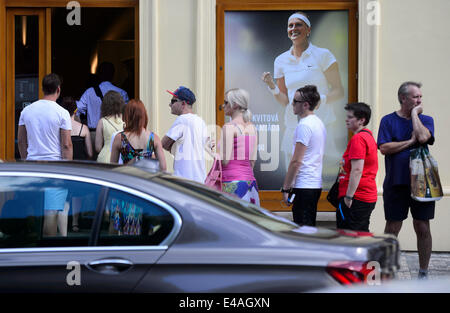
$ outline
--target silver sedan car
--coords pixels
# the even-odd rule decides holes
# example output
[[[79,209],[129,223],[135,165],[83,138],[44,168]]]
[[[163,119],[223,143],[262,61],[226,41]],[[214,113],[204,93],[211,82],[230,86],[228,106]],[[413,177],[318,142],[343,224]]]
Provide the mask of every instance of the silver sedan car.
[[[190,292],[301,292],[344,284],[362,283],[372,277],[392,278],[398,266],[399,248],[397,240],[391,236],[366,234],[300,226],[261,208],[208,188],[200,184],[157,171],[144,169],[140,163],[133,166],[119,166],[65,162],[19,162],[0,164],[0,292]]]

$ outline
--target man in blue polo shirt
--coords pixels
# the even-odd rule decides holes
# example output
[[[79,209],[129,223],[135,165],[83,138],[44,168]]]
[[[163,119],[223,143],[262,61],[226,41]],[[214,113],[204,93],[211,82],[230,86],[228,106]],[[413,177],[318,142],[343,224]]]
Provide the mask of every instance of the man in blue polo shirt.
[[[97,74],[99,78],[100,84],[89,88],[84,92],[79,101],[77,101],[77,115],[86,114],[88,127],[91,135],[91,139],[95,144],[95,136],[97,124],[101,117],[101,106],[104,94],[111,90],[119,92],[127,104],[129,100],[127,92],[112,84],[111,81],[113,80],[115,71],[114,65],[110,62],[102,62],[97,69]]]
[[[385,232],[398,236],[401,229],[403,220],[407,219],[410,208],[413,219],[413,223],[417,238],[420,270],[418,278],[426,278],[432,247],[432,240],[429,220],[434,218],[435,202],[419,202],[411,198],[409,164],[410,150],[419,146],[434,143],[434,125],[433,118],[423,114],[421,84],[414,82],[404,82],[398,90],[398,99],[400,103],[400,110],[384,116],[380,123],[377,145],[385,158],[386,175],[383,186],[383,195],[386,224]]]

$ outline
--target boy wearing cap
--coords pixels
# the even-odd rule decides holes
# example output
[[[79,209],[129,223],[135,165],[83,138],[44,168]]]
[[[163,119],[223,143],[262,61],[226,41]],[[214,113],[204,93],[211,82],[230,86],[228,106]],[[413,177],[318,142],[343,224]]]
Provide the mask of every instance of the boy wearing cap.
[[[193,113],[192,106],[196,100],[194,93],[189,89],[181,85],[178,89],[173,92],[167,90],[173,97],[169,105],[171,109],[171,113],[178,116],[166,135],[162,139],[162,145],[164,149],[170,152],[174,155],[174,175],[182,177],[202,183],[204,183],[206,176],[204,157],[205,146],[208,139],[207,135],[206,124],[199,116]]]

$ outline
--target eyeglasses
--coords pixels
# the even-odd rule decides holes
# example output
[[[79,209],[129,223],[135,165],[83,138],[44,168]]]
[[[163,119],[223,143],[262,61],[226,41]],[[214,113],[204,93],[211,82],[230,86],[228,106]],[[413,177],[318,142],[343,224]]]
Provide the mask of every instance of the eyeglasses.
[[[299,100],[293,99],[293,101],[294,105],[298,103],[304,103],[309,102],[304,100]]]
[[[182,101],[180,99],[174,98],[172,99],[171,99],[170,103],[173,104],[179,101]]]

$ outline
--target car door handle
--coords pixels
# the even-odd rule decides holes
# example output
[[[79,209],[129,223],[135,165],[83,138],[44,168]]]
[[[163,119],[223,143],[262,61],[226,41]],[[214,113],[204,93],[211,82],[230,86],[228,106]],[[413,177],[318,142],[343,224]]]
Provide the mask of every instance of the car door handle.
[[[115,275],[123,273],[127,271],[133,267],[133,263],[131,261],[124,259],[120,259],[104,259],[92,261],[87,264],[87,267],[91,270],[102,274],[111,275]]]

